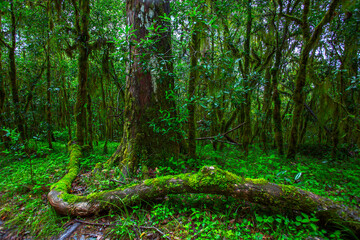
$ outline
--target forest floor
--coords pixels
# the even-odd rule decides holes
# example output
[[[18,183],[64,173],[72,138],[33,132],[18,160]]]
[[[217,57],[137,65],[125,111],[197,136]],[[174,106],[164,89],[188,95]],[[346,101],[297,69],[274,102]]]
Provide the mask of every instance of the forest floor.
[[[35,152],[29,154],[20,150],[0,153],[0,239],[74,239],[78,240],[119,239],[322,239],[356,239],[349,230],[341,226],[324,228],[315,216],[257,205],[244,201],[240,202],[228,197],[206,194],[170,195],[166,198],[129,207],[115,206],[114,209],[101,215],[88,218],[73,218],[56,214],[47,201],[47,194],[51,185],[65,175],[69,157],[64,143],[54,142],[54,150],[49,150],[44,143],[38,142]],[[198,159],[172,159],[155,169],[149,169],[150,176],[160,176],[195,171],[205,165],[216,165],[235,174],[252,178],[264,178],[275,183],[290,184],[354,207],[360,207],[360,160],[357,152],[353,158],[339,154],[338,159],[331,159],[329,148],[322,146],[304,146],[296,161],[289,161],[270,150],[266,153],[255,145],[246,159],[239,148],[229,146],[221,151],[214,151],[211,145],[199,146]],[[85,154],[81,161],[81,172],[72,185],[72,193],[81,195],[113,188],[120,184],[117,179],[119,169],[115,168],[95,175],[91,171],[96,163],[106,161],[111,154],[102,154],[103,144],[102,141],[92,152]],[[110,143],[109,153],[115,151],[118,143]],[[135,180],[140,181],[143,177],[139,175]]]

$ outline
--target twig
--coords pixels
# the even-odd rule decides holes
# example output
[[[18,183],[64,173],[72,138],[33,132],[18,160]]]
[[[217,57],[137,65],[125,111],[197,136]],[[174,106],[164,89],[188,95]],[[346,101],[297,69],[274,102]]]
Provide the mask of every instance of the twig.
[[[3,45],[9,49],[11,49],[11,46],[5,42],[1,37],[0,40],[0,41]]]
[[[110,180],[110,181],[118,183],[125,185],[128,183],[118,180],[114,179],[112,179]]]
[[[220,134],[216,136],[209,137],[197,138],[194,140],[213,140],[217,138],[222,137],[236,130],[245,124],[247,123],[245,122],[243,123],[242,123],[236,127],[224,133]]]
[[[236,143],[225,141],[217,140],[217,142],[229,144],[234,145],[243,145],[240,143]]]
[[[222,134],[222,135],[226,135],[236,130],[242,126],[246,124],[246,122],[242,123],[236,127]]]
[[[319,120],[315,113],[313,111],[305,102],[304,105],[305,107],[313,117],[320,125],[320,126],[322,125]],[[322,127],[330,134],[331,134],[331,130],[328,128],[326,127],[328,126],[323,125]]]
[[[225,138],[230,142],[234,144],[239,145],[239,143],[227,135],[224,135]]]
[[[155,227],[151,226],[152,227],[141,226],[138,228],[143,229],[151,229],[156,231],[162,235],[162,236],[167,238],[167,239],[171,240],[171,238],[167,236],[164,235],[166,234],[162,232],[162,231]]]
[[[140,238],[135,227],[136,226],[132,226],[132,229],[135,235],[136,239],[136,240],[140,240]]]

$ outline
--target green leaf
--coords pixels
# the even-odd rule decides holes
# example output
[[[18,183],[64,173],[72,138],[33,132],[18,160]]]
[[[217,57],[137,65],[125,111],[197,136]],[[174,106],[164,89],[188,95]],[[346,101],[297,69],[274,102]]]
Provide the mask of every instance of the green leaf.
[[[317,230],[317,226],[313,223],[311,223],[310,226],[314,231],[315,233]]]
[[[299,179],[302,175],[302,173],[300,171],[295,177],[294,179],[295,181]]]

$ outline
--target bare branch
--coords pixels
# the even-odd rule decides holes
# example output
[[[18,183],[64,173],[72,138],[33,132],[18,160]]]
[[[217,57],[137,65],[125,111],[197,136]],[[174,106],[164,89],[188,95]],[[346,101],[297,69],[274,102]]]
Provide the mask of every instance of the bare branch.
[[[299,25],[300,27],[303,23],[302,20],[296,17],[291,15],[285,14],[281,13],[283,14],[280,14],[280,16],[287,18],[287,19],[292,21]]]
[[[0,41],[3,45],[9,49],[11,49],[11,46],[5,42],[1,37],[0,40]]]

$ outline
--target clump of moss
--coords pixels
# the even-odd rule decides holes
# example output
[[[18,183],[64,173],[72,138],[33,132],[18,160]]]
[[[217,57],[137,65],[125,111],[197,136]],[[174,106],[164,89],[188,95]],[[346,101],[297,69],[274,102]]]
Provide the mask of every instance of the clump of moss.
[[[263,178],[259,178],[257,179],[247,179],[250,181],[255,184],[264,185],[268,183],[269,183],[269,181]]]
[[[51,186],[50,190],[55,190],[59,192],[67,192],[71,188],[71,184],[78,174],[79,170],[79,159],[82,155],[80,146],[76,144],[73,144],[69,146],[70,154],[70,159],[68,167],[68,173],[60,180],[56,183]]]
[[[239,177],[229,172],[222,170],[215,166],[203,166],[198,173],[193,175],[189,177],[189,184],[192,188],[196,189],[204,187],[207,187],[216,186],[222,190],[228,190],[229,187],[233,187],[233,184],[239,181]]]

